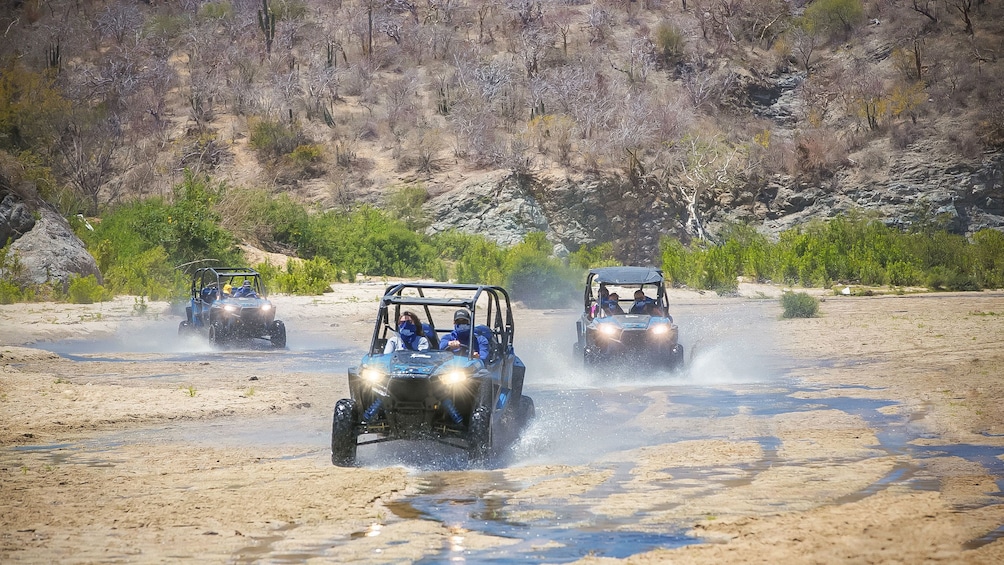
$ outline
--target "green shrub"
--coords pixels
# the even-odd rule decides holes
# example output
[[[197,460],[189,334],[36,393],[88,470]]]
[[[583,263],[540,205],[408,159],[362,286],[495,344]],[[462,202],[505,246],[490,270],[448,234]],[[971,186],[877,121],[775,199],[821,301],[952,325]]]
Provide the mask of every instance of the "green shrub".
[[[262,119],[252,121],[250,125],[249,146],[256,151],[261,160],[268,163],[277,163],[282,157],[290,154],[300,146],[305,144],[306,138],[299,129],[277,120]]]
[[[20,58],[8,57],[0,62],[0,148],[16,156],[23,151],[31,151],[39,155],[47,155],[59,133],[59,126],[71,112],[71,103],[61,95],[55,77],[50,74],[35,72],[23,66]]]
[[[848,37],[855,25],[863,21],[865,15],[862,0],[816,0],[806,7],[803,18],[811,28],[819,30],[832,35],[840,34],[844,37]]]
[[[584,245],[576,251],[570,253],[568,259],[571,267],[583,270],[611,266],[617,266],[621,264],[614,256],[612,243],[608,242],[599,244],[594,246]]]
[[[506,251],[497,244],[479,235],[466,234],[452,230],[433,237],[433,244],[440,258],[453,264],[453,279],[461,283],[501,285],[505,280],[505,269]]]
[[[654,42],[657,50],[658,62],[665,67],[669,67],[675,64],[681,58],[684,53],[684,46],[685,38],[678,28],[668,23],[662,23],[657,28]]]
[[[888,265],[886,272],[888,284],[895,286],[912,286],[920,284],[922,275],[921,270],[911,263],[904,261],[896,261]]]
[[[18,285],[5,279],[0,279],[0,304],[11,304],[23,301],[24,299],[22,291]]]
[[[690,252],[678,239],[666,237],[661,240],[661,251],[662,269],[667,280],[677,285],[692,285],[691,274],[695,271],[693,258],[698,254]]]
[[[423,215],[422,206],[428,199],[429,195],[425,188],[421,186],[404,186],[392,191],[387,200],[387,208],[392,217],[403,222],[408,229],[414,231],[422,230],[429,225],[428,219]]]
[[[814,317],[818,314],[819,300],[804,292],[784,292],[781,298],[781,304],[783,309],[782,318],[809,318]]]
[[[290,160],[294,165],[302,168],[321,161],[323,156],[323,147],[316,144],[304,144],[296,147],[290,154]]]
[[[19,260],[17,254],[10,253],[9,245],[0,248],[0,304],[12,304],[18,302],[31,301],[34,297],[34,293],[29,289],[23,289],[17,283],[12,282],[24,274],[24,268]]]
[[[105,280],[106,287],[115,293],[149,297],[152,300],[164,300],[174,296],[184,294],[190,281],[180,271],[173,268],[163,247],[157,246],[135,255],[131,260],[113,265],[106,271]]]
[[[254,268],[262,275],[267,288],[286,294],[305,295],[317,295],[332,291],[330,284],[338,279],[338,272],[329,261],[321,256],[308,260],[302,261],[292,260],[287,263],[285,270],[280,269],[268,263],[259,264]]]
[[[124,203],[114,208],[92,230],[78,228],[77,232],[97,261],[99,269],[107,275],[109,287],[115,292],[148,296],[152,299],[162,299],[173,293],[183,292],[187,283],[184,269],[176,268],[197,261],[201,264],[236,265],[243,263],[242,255],[232,234],[220,226],[221,218],[215,207],[226,188],[223,184],[212,184],[208,178],[186,172],[184,181],[175,187],[173,204],[159,198]]]
[[[223,1],[217,2],[209,2],[202,5],[198,11],[198,16],[203,19],[214,20],[220,20],[229,18],[233,16],[233,7],[229,2]]]
[[[974,234],[971,249],[971,262],[973,273],[979,285],[983,288],[1004,288],[1004,233],[991,229],[984,229]]]
[[[559,260],[551,256],[551,246],[542,232],[536,232],[527,235],[523,242],[506,251],[505,268],[506,277],[504,285],[514,299],[522,302],[529,308],[547,308],[564,307],[574,304],[576,295],[582,277],[580,271],[568,268]]]
[[[927,287],[931,290],[966,291],[970,291],[979,290],[979,286],[976,280],[969,274],[964,272],[960,272],[950,267],[940,265],[932,267],[928,272],[927,279]]]
[[[110,294],[97,281],[95,275],[88,275],[85,277],[74,277],[70,279],[68,291],[68,299],[71,303],[80,304],[89,304],[104,301],[110,298]]]

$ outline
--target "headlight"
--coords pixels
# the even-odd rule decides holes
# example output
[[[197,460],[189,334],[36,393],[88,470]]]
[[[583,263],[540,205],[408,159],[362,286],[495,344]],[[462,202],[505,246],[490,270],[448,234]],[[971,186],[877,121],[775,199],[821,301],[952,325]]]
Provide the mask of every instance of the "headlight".
[[[466,380],[468,375],[465,371],[461,370],[452,370],[442,375],[440,378],[443,383],[449,385],[453,385],[461,383]]]
[[[224,306],[224,310],[227,312],[232,312],[236,311],[237,307],[235,305],[229,304]]]
[[[269,311],[272,307],[272,305],[268,303],[266,303],[261,306],[261,310],[264,311]]]
[[[383,373],[377,369],[371,368],[366,368],[362,370],[360,375],[364,381],[373,384],[379,382],[383,377]]]
[[[669,326],[666,324],[658,324],[651,327],[650,330],[653,335],[666,335],[669,331]]]
[[[608,324],[601,324],[598,328],[601,333],[607,336],[611,336],[615,335],[618,331],[618,327],[616,325],[607,323]]]

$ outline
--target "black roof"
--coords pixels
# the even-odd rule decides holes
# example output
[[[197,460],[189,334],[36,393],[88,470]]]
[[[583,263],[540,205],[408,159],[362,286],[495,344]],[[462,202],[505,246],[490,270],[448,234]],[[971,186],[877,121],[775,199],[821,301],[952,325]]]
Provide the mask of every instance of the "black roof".
[[[655,284],[664,280],[663,274],[661,270],[654,267],[624,266],[610,267],[590,269],[590,275],[595,282],[602,283],[623,285],[628,284]]]

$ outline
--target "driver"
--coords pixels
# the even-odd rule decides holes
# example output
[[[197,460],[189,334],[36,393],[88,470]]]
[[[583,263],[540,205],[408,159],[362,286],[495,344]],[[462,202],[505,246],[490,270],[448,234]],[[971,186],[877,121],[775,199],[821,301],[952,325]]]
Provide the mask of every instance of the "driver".
[[[454,330],[442,338],[441,343],[441,349],[449,350],[457,354],[463,354],[465,351],[470,340],[470,334],[472,330],[471,321],[471,317],[467,310],[462,309],[455,311],[454,318]],[[474,357],[481,359],[488,359],[489,353],[489,343],[487,338],[479,334],[475,333],[474,338],[477,343],[478,351],[474,352]]]
[[[233,294],[234,297],[251,297],[255,299],[256,295],[255,291],[251,285],[251,280],[245,279],[241,287],[236,290]]]
[[[635,291],[634,296],[634,302],[630,310],[630,314],[640,314],[654,316],[664,316],[662,310],[658,305],[655,300],[646,296],[643,290],[640,289]]]

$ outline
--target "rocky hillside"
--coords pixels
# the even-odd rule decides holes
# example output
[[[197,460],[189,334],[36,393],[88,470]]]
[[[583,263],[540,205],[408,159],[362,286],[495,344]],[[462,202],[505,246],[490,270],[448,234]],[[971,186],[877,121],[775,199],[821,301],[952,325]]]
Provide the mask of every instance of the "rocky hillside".
[[[982,0],[783,0],[597,1],[365,0],[71,1],[7,0],[2,2],[0,150],[18,161],[2,174],[24,179],[63,215],[95,215],[122,199],[169,195],[185,169],[208,174],[233,188],[254,187],[292,194],[323,208],[382,202],[401,188],[424,189],[431,232],[457,227],[511,244],[529,231],[545,230],[558,251],[613,240],[618,257],[627,262],[651,261],[660,237],[712,238],[725,221],[749,221],[771,233],[851,209],[872,210],[891,223],[907,226],[917,218],[938,218],[958,234],[1004,226],[1004,6]]]

